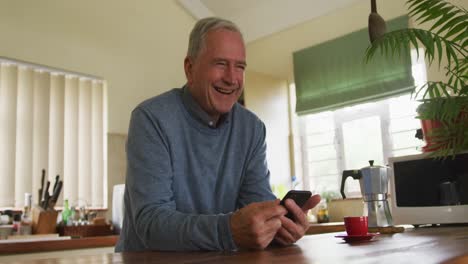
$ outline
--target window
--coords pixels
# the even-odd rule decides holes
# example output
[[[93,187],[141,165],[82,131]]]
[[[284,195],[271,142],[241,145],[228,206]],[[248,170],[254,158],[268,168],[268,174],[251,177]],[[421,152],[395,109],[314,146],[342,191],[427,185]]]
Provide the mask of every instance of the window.
[[[358,169],[368,166],[368,160],[374,160],[376,165],[385,165],[389,157],[400,156],[420,153],[421,148],[424,142],[414,137],[417,130],[420,126],[420,121],[415,118],[418,102],[411,98],[410,93],[399,96],[330,111],[296,117],[301,141],[300,145],[302,156],[302,169],[304,188],[313,190],[317,192],[330,191],[339,191],[343,170]],[[425,66],[423,60],[417,60],[415,51],[412,51],[412,72],[417,86],[425,82]],[[348,177],[345,191],[349,197],[361,196],[359,182]]]
[[[106,207],[107,203],[105,156],[107,156],[106,149],[107,114],[106,109],[106,82],[99,78],[4,58],[0,58],[0,148],[0,207],[10,207],[23,208],[25,192],[33,194],[33,203],[38,203],[38,191],[41,187],[41,171],[45,168],[47,179],[51,184],[50,193],[57,174],[64,183],[58,206],[65,199],[69,199],[70,203],[95,207]]]
[[[376,164],[385,165],[389,157],[420,153],[420,148],[423,142],[415,137],[415,133],[419,126],[419,120],[415,119],[415,110],[418,104],[411,99],[409,94],[372,103],[368,103],[313,115],[299,116],[300,129],[304,156],[303,167],[305,177],[304,182],[317,191],[332,190],[338,191],[340,186],[342,170],[359,169],[368,165],[367,160],[374,160]],[[359,183],[349,178],[346,184],[346,192],[351,196],[360,195]]]

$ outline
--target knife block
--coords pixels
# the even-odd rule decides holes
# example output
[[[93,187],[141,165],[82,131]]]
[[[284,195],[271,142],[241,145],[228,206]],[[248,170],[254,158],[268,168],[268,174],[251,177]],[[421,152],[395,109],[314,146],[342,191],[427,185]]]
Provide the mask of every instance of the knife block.
[[[38,207],[34,207],[32,211],[32,230],[33,234],[44,234],[57,233],[57,222],[58,212],[54,210],[45,210],[42,208]]]

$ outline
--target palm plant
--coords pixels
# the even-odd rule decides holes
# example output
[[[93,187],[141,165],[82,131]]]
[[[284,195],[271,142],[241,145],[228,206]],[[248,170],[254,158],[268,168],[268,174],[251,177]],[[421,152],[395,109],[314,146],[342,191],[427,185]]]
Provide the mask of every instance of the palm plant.
[[[432,142],[430,149],[434,151],[432,155],[440,157],[447,157],[461,152],[468,149],[468,88],[467,84],[468,74],[468,14],[467,10],[442,0],[407,0],[409,15],[420,24],[432,22],[432,26],[427,30],[415,28],[406,28],[386,33],[371,43],[366,52],[365,58],[368,62],[379,51],[387,57],[404,54],[408,55],[412,46],[418,51],[419,46],[425,49],[424,56],[427,62],[431,64],[436,60],[441,70],[442,58],[446,57],[447,63],[443,68],[448,81],[430,81],[419,87],[416,87],[412,94],[414,98],[418,97],[422,103],[418,109],[418,118],[422,120],[437,120],[441,124],[439,128],[434,128],[425,138],[430,137]]]

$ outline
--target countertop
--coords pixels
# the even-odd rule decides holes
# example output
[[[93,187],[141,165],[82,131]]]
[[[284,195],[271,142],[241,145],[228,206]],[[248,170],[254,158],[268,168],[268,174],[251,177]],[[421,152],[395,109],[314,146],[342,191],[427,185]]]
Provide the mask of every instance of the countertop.
[[[36,252],[53,251],[88,248],[105,247],[114,247],[118,239],[118,236],[96,236],[98,237],[74,238],[67,240],[45,241],[17,242],[11,241],[11,243],[0,243],[0,255],[11,254],[32,253]],[[311,224],[306,234],[319,234],[324,233],[344,231],[344,226],[342,222],[336,222],[338,223],[333,223]]]
[[[39,252],[50,251],[54,251],[76,249],[92,248],[103,247],[114,247],[118,239],[119,236],[113,235],[111,236],[85,237],[86,238],[74,238],[66,240],[41,241],[23,242],[18,242],[4,243],[0,244],[0,255],[11,254],[17,254]]]
[[[182,263],[221,263],[225,264],[234,263],[352,263],[439,263],[443,262],[450,263],[467,263],[468,259],[468,226],[462,226],[456,227],[450,226],[448,227],[425,227],[409,229],[402,233],[392,234],[381,234],[370,241],[353,243],[346,243],[341,239],[335,237],[339,232],[305,236],[293,246],[285,247],[272,247],[262,251],[214,252],[167,252],[151,251],[145,252],[100,254],[81,256],[70,259],[65,257],[36,260],[16,263],[169,263],[173,264]]]

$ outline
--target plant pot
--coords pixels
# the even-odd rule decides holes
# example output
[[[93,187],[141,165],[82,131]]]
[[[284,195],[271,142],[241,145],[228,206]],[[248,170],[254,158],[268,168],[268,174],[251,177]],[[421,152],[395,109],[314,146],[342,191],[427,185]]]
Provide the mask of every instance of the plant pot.
[[[439,148],[434,146],[433,137],[429,136],[431,132],[435,129],[442,127],[443,125],[440,121],[436,120],[421,120],[421,127],[423,132],[423,136],[426,143],[426,144],[422,149],[423,152],[431,152],[439,149],[440,147]]]
[[[460,138],[460,134],[454,133],[453,128],[462,124],[468,122],[468,107],[465,98],[453,98],[449,99],[443,98],[438,98],[430,101],[426,101],[417,108],[418,117],[421,121],[421,126],[426,146],[422,147],[423,152],[431,152],[450,148],[449,146],[449,142],[454,143],[451,140],[447,140],[447,136],[453,138],[456,142],[460,142],[464,141]],[[450,118],[445,117],[445,121],[441,121],[441,118],[450,110],[452,113]],[[437,136],[432,133],[435,131],[439,132]],[[454,106],[457,107],[448,110],[447,109]],[[447,142],[447,145],[441,144],[443,142]],[[436,131],[441,129],[441,131]],[[441,137],[441,132],[443,136]]]

